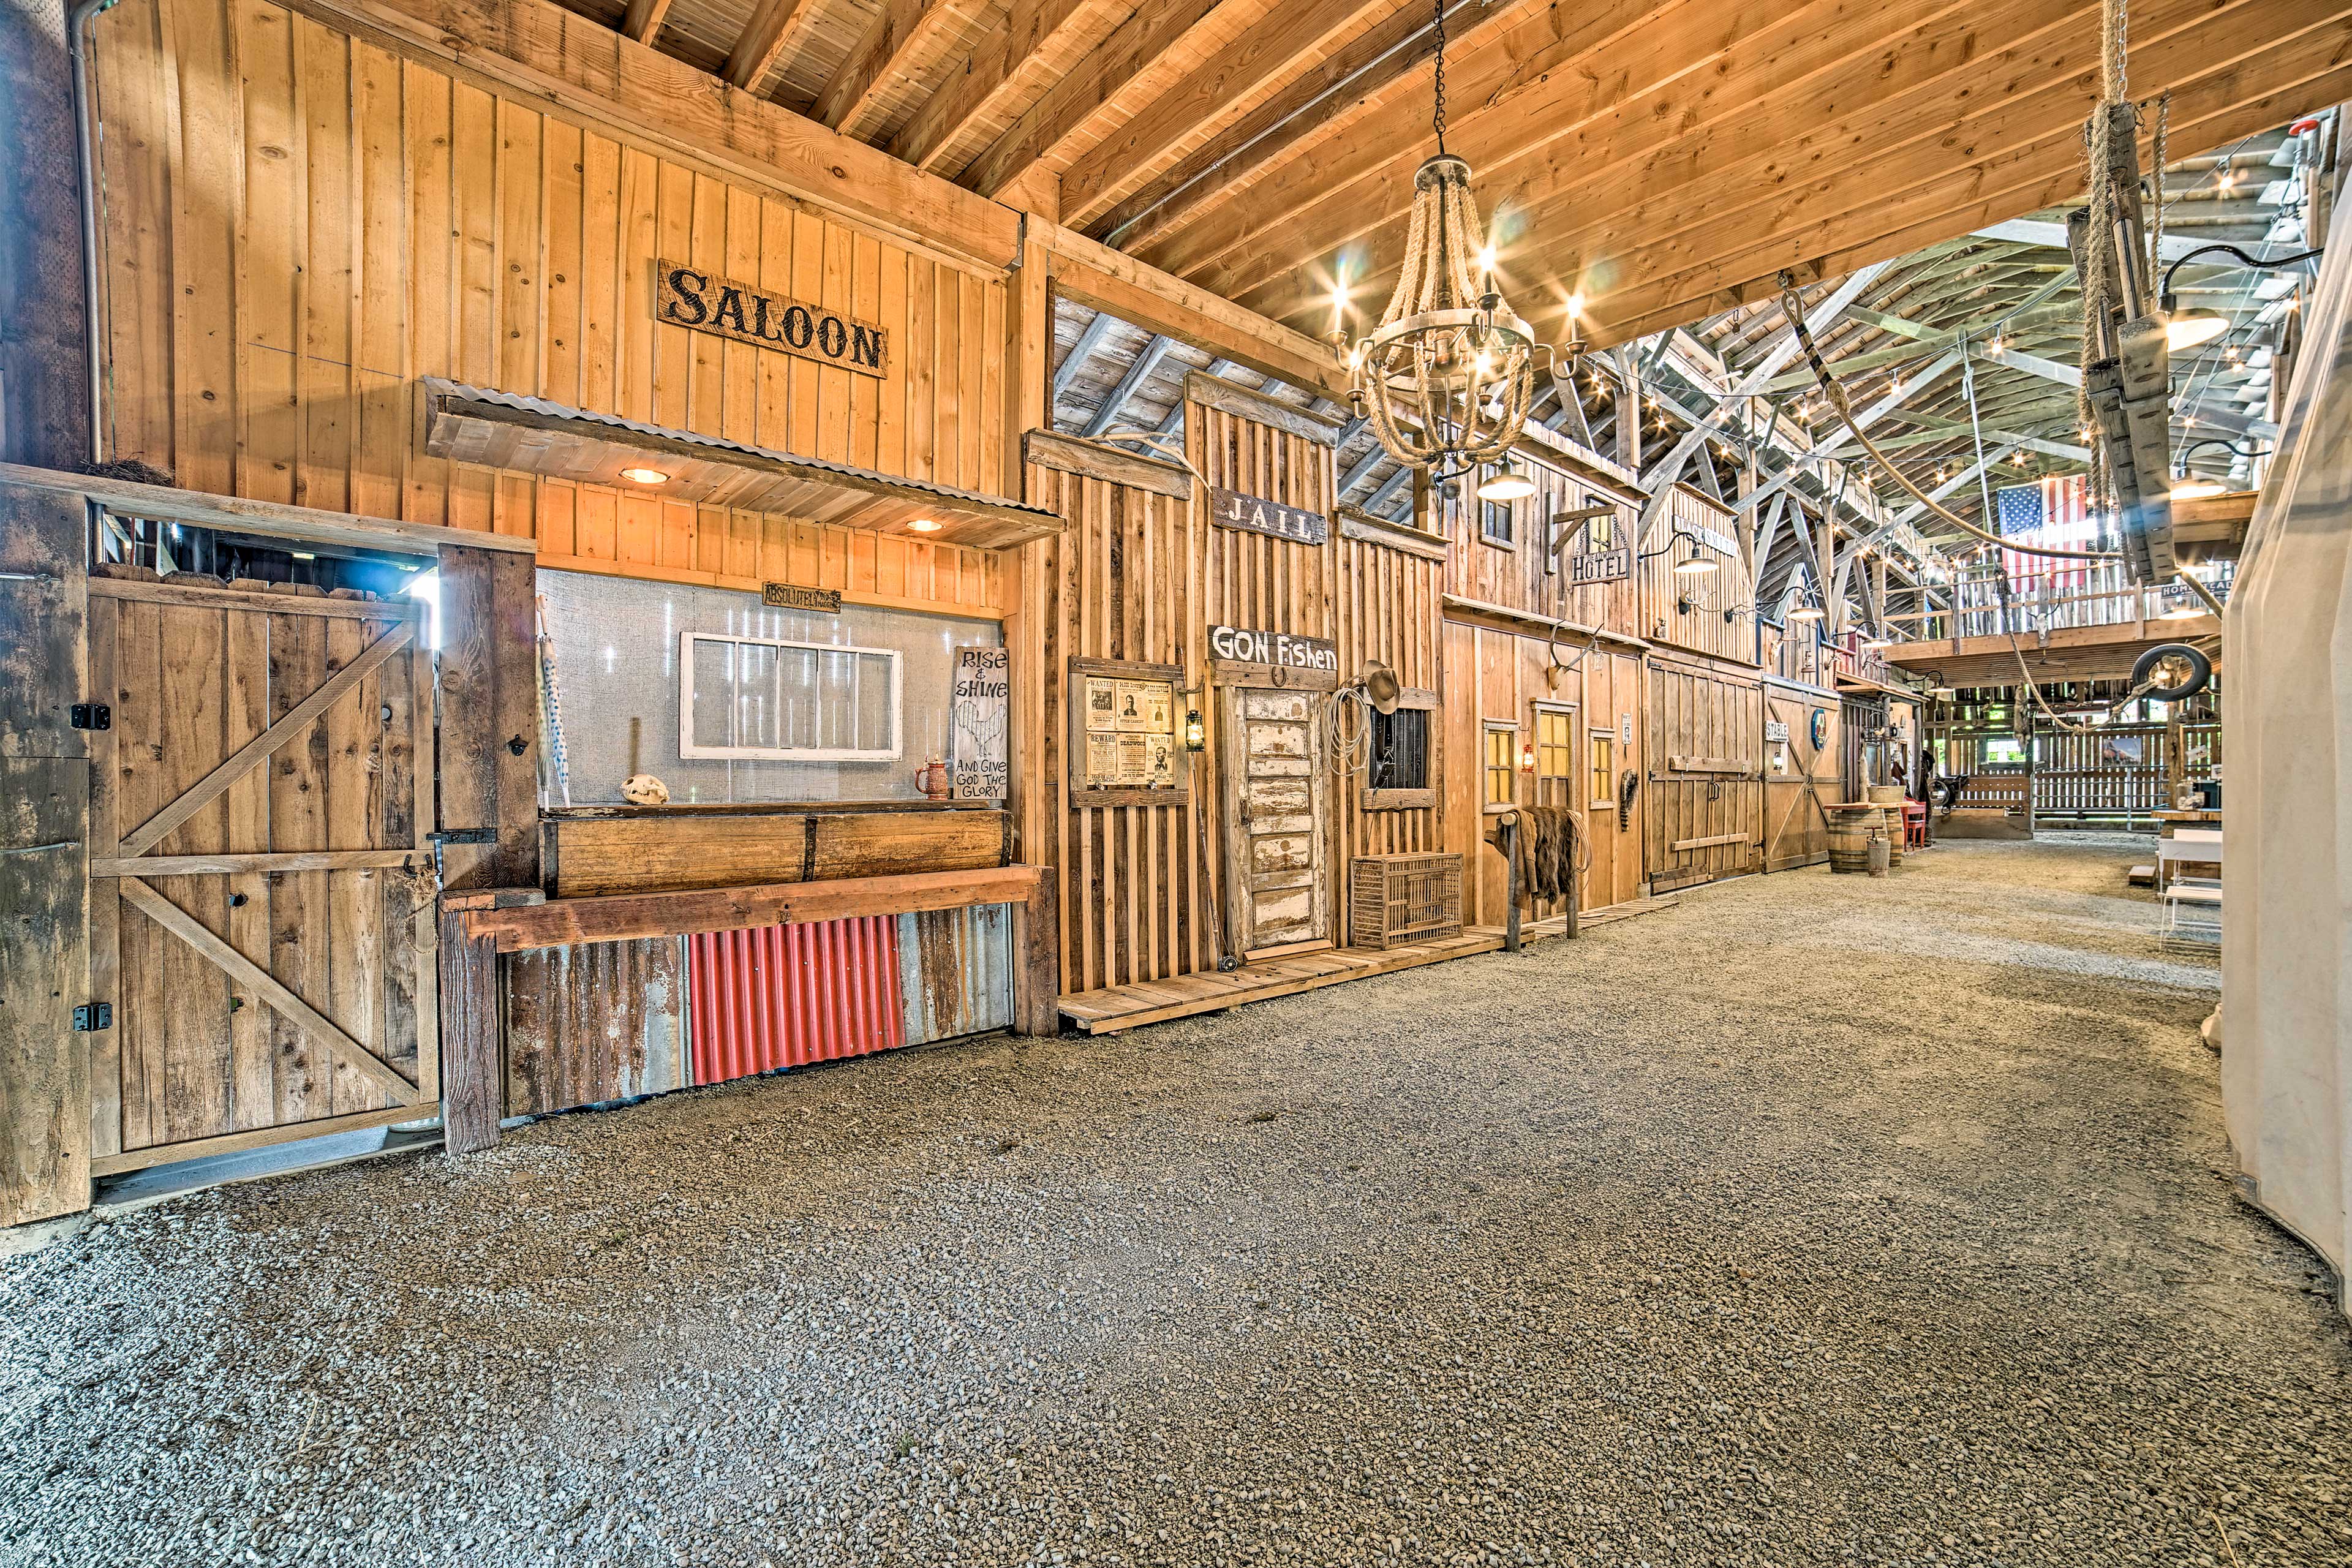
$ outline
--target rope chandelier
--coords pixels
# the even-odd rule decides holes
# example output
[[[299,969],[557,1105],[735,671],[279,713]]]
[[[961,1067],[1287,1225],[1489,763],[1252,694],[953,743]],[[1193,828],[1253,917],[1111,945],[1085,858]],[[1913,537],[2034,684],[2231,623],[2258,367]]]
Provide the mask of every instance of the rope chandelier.
[[[1433,124],[1438,152],[1418,169],[1400,277],[1377,329],[1350,346],[1344,321],[1347,301],[1344,281],[1335,295],[1335,324],[1329,342],[1349,364],[1351,403],[1394,459],[1442,483],[1488,463],[1495,466],[1478,490],[1482,500],[1509,500],[1534,493],[1534,483],[1509,464],[1507,454],[1523,429],[1532,401],[1535,364],[1539,355],[1558,379],[1563,352],[1570,376],[1586,345],[1575,338],[1562,351],[1538,342],[1533,329],[1507,304],[1495,286],[1495,254],[1471,194],[1468,163],[1445,150],[1445,0],[1435,0]]]

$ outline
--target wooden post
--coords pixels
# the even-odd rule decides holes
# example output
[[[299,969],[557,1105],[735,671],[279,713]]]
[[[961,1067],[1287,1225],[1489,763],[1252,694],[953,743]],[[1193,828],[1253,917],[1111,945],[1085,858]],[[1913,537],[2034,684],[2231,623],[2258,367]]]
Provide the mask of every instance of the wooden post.
[[[440,1083],[445,1150],[454,1155],[481,1152],[498,1144],[503,1103],[499,959],[495,937],[472,934],[467,912],[495,904],[496,893],[486,890],[444,896],[441,906],[439,953]]]
[[[1580,937],[1580,879],[1573,868],[1572,856],[1565,899],[1564,936],[1571,940]]]
[[[1055,868],[1043,865],[1033,868],[1035,877],[1025,901],[1013,905],[1013,954],[1014,966],[1013,1033],[1023,1036],[1052,1037],[1059,1033],[1058,995],[1058,933]]]
[[[76,126],[70,86],[76,70],[67,53],[67,6],[58,0],[0,0],[0,137],[11,149],[9,177],[0,181],[0,232],[8,235],[8,255],[0,264],[0,459],[37,466],[71,469],[93,455]],[[117,449],[103,454],[110,458],[156,456]]]
[[[1505,951],[1515,953],[1522,951],[1518,841],[1521,829],[1517,814],[1513,812],[1504,816],[1499,822],[1500,841],[1498,847],[1506,861],[1507,903],[1505,923]]]
[[[538,685],[536,658],[534,559],[529,555],[447,546],[439,551],[439,605],[442,623],[439,826],[446,831],[489,831],[488,843],[445,842],[442,854],[443,887],[452,889],[536,887],[540,882],[538,811]]]
[[[89,738],[70,721],[74,703],[119,701],[113,692],[83,690],[86,598],[84,506],[75,495],[15,489],[0,491],[0,1226],[80,1211],[89,1205],[92,1132],[91,1047],[119,1037],[109,1032],[77,1032],[74,1011],[105,994],[89,973],[86,862],[90,780]]]

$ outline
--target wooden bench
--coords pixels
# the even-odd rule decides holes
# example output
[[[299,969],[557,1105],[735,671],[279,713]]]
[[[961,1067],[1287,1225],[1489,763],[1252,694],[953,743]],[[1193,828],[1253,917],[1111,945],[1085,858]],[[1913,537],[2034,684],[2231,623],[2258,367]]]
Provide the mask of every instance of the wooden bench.
[[[2016,840],[2028,840],[2033,837],[2032,775],[2024,773],[1972,774],[1967,778],[1952,805],[1937,819],[1936,832],[1939,837]]]

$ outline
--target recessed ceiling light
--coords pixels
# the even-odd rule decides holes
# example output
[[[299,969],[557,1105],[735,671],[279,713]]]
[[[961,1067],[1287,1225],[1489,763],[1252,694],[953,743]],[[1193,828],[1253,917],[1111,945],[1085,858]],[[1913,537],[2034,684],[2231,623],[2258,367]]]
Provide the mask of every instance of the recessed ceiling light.
[[[296,561],[313,561],[317,559],[315,552],[290,552],[290,558]]]
[[[908,525],[910,531],[928,533],[940,531],[943,525],[936,521],[926,518],[911,520]]]
[[[645,467],[632,467],[620,470],[620,478],[637,484],[655,485],[667,482],[670,476],[665,471]]]

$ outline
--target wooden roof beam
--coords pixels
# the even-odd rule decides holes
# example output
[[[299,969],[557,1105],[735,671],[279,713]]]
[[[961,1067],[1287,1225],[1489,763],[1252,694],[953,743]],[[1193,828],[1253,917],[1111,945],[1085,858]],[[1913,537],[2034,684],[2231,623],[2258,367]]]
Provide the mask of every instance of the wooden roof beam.
[[[721,74],[730,85],[755,93],[774,63],[823,0],[759,0],[726,60]]]
[[[1083,433],[1089,437],[1098,437],[1115,425],[1126,404],[1157,370],[1160,363],[1174,346],[1172,339],[1154,334],[1137,355],[1118,384],[1090,419]]]
[[[1414,0],[1286,0],[1255,26],[1238,29],[1212,53],[1205,54],[1149,106],[1076,156],[1061,174],[1062,222],[1083,228],[1194,150],[1213,139],[1381,22],[1402,12],[1417,21],[1426,7]]]
[[[1261,171],[1279,163],[1292,149],[1323,140],[1336,118],[1355,115],[1361,100],[1375,97],[1392,107],[1409,100],[1408,79],[1427,81],[1429,23],[1424,14],[1409,6],[1353,40],[1132,195],[1116,204],[1089,227],[1112,243],[1136,252],[1182,225],[1190,214],[1213,206]],[[1455,47],[1471,48],[1486,30],[1519,6],[1521,0],[1447,0],[1448,37]]]
[[[1041,97],[961,172],[964,183],[986,194],[999,194],[1048,170],[1059,176],[1068,147],[1086,147],[1124,133],[1123,121],[1173,83],[1187,62],[1214,49],[1264,18],[1255,3],[1221,4],[1221,0],[1168,0],[1162,4],[1137,8],[1052,83]],[[1083,226],[1071,215],[1066,188],[1062,199],[1062,221],[1075,228]]]
[[[838,132],[863,139],[871,132],[879,118],[878,94],[891,79],[921,61],[960,15],[950,0],[887,0],[867,28],[819,93],[812,110],[814,118]]]
[[[1103,0],[1014,0],[1006,20],[964,61],[962,73],[935,89],[929,100],[889,144],[890,154],[924,171],[952,175],[961,170],[945,167],[964,134],[1023,83],[1035,57],[1061,48],[1103,26],[1108,7]]]
[[[673,0],[628,0],[621,29],[624,35],[634,41],[651,44],[657,36],[670,8]]]

